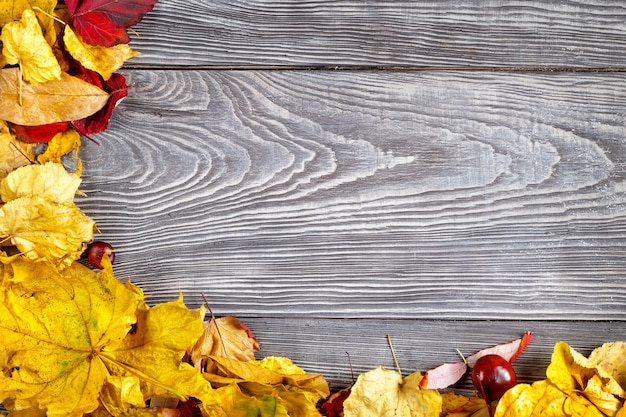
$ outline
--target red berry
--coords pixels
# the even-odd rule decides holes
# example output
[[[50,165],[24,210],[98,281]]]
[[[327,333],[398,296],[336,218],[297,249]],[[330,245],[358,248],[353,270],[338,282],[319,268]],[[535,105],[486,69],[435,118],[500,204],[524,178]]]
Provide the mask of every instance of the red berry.
[[[100,241],[96,241],[88,245],[87,250],[87,259],[90,264],[95,268],[99,269],[103,269],[101,262],[102,258],[105,253],[109,252],[109,259],[112,265],[115,259],[115,253],[112,246],[108,243]]]
[[[472,370],[472,381],[479,393],[481,397],[489,403],[502,397],[507,390],[516,385],[517,381],[516,373],[509,362],[504,358],[496,354],[489,354],[479,358],[475,363]]]

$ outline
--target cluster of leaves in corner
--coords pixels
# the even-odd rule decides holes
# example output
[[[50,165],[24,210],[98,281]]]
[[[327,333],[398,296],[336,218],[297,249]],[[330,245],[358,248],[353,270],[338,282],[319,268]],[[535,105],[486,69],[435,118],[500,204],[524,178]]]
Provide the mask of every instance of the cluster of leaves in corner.
[[[154,7],[156,0],[68,0],[60,4],[55,0],[0,0],[0,19],[2,50],[0,57],[0,131],[7,130],[18,139],[30,143],[54,142],[44,160],[56,160],[80,146],[80,134],[86,136],[105,131],[116,104],[129,93],[125,78],[117,72],[127,60],[138,54],[128,46],[127,29],[137,23]]]
[[[330,393],[323,376],[307,374],[287,358],[271,357],[258,361],[253,356],[260,346],[251,332],[233,317],[205,320],[205,308],[190,311],[181,299],[149,307],[146,303],[142,290],[129,282],[123,283],[115,277],[107,255],[103,259],[103,270],[96,272],[77,261],[93,233],[95,223],[76,207],[73,200],[81,179],[57,163],[28,165],[14,169],[0,183],[0,235],[3,249],[0,253],[0,349],[0,401],[14,416],[31,417],[56,416],[127,416],[228,417],[242,415],[320,417],[315,404]]]

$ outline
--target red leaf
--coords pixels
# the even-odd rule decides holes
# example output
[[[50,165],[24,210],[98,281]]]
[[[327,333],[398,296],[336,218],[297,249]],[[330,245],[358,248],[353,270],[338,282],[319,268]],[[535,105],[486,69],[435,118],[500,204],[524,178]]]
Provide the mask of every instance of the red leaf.
[[[201,410],[199,407],[200,401],[194,398],[189,398],[187,401],[179,403],[178,408],[179,413],[178,417],[202,417],[203,415]]]
[[[57,122],[57,123],[35,126],[25,126],[9,123],[9,125],[18,140],[30,143],[48,143],[56,134],[67,131],[68,126],[68,122]]]
[[[351,392],[351,386],[335,393],[331,396],[321,405],[321,410],[325,413],[326,417],[332,417],[343,416],[343,406],[344,402],[349,396]]]
[[[156,4],[157,0],[66,0],[68,11],[72,19],[71,23],[74,30],[88,43],[95,45],[111,46],[121,43],[126,43],[130,41],[126,29],[139,22]]]
[[[73,122],[74,128],[82,135],[87,136],[93,134],[102,132],[107,129],[109,122],[115,108],[120,101],[128,95],[128,89],[125,78],[121,74],[115,73],[106,81],[102,80],[98,74],[85,68],[87,78],[97,77],[93,82],[88,79],[85,80],[96,85],[96,81],[101,84],[103,90],[110,94],[109,99],[104,107],[94,114],[84,119],[78,120]]]

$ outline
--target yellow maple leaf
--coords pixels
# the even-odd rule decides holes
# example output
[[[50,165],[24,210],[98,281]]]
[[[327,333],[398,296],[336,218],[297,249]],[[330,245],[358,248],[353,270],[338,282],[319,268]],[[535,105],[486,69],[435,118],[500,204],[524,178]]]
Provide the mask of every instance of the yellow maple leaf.
[[[21,141],[17,141],[9,131],[5,122],[0,121],[0,180],[4,179],[8,174],[17,168],[31,164],[34,159],[33,144],[27,144]]]
[[[126,44],[119,44],[112,47],[108,47],[97,45],[91,45],[85,42],[67,25],[63,37],[66,48],[71,55],[85,67],[98,73],[107,81],[114,72],[121,68],[125,61],[139,54],[134,51]]]
[[[99,356],[100,352],[108,346],[118,344],[130,330],[136,319],[135,312],[142,299],[135,291],[130,291],[114,277],[109,268],[97,274],[76,262],[61,273],[46,263],[34,263],[24,258],[14,258],[13,262],[4,266],[11,268],[13,277],[8,283],[5,278],[0,296],[0,338],[3,342],[0,348],[6,361],[1,364],[4,372],[0,373],[0,400],[15,398],[15,409],[31,408],[46,409],[49,416],[80,416],[97,408],[99,392],[107,378],[108,371]]]
[[[66,121],[80,120],[93,114],[99,110],[108,102],[109,94],[101,89],[62,71],[60,79],[38,84],[23,83],[19,73],[19,68],[5,68],[0,71],[0,100],[3,104],[0,108],[0,119],[21,125],[30,126],[36,126]]]
[[[411,374],[404,378],[398,372],[379,367],[358,376],[349,396],[344,403],[344,417],[438,417],[442,409],[442,398],[438,391],[432,390],[420,390],[418,386],[422,376],[419,372]]]
[[[73,152],[74,152],[76,164],[76,170],[75,174],[80,177],[82,173],[82,163],[78,155],[81,144],[80,134],[74,130],[72,129],[59,133],[50,140],[46,149],[43,153],[37,156],[37,161],[41,164],[45,164],[50,162],[61,163],[61,158]]]
[[[21,21],[8,22],[2,29],[0,39],[3,44],[3,54],[10,65],[19,64],[22,73],[25,80],[34,83],[42,83],[51,80],[60,80],[62,71],[59,64],[50,46],[44,36],[41,27],[33,10],[28,9],[23,12]]]
[[[23,258],[14,258],[4,266],[12,269],[4,276],[0,293],[0,337],[3,341],[0,351],[1,366],[4,372],[0,373],[0,401],[14,397],[16,409],[34,408],[47,410],[47,416],[79,416],[99,409],[116,410],[122,414],[142,404],[153,395],[169,395],[185,400],[191,395],[210,404],[213,400],[210,386],[197,370],[181,361],[187,345],[202,332],[203,310],[187,310],[181,299],[151,307],[145,304],[141,290],[129,283],[123,284],[113,275],[111,265],[105,257],[103,271],[96,273],[76,262],[61,272],[45,263],[35,263]]]

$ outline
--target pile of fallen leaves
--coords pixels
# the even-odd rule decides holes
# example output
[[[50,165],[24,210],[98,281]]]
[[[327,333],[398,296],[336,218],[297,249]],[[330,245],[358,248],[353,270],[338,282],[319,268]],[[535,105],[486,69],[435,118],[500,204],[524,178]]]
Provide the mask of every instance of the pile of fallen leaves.
[[[80,135],[89,136],[106,130],[113,111],[118,102],[128,94],[128,87],[124,76],[116,72],[129,59],[138,54],[129,47],[128,28],[137,23],[154,7],[156,0],[67,0],[60,4],[55,0],[0,0],[0,19],[2,51],[0,58],[0,132],[3,136],[2,143],[3,152],[20,153],[24,159],[33,159],[32,147],[23,143],[49,143],[45,154],[37,156],[40,162],[59,161],[62,155],[79,150]],[[7,167],[0,165],[0,173],[7,173]],[[18,144],[12,137],[20,139]]]
[[[329,386],[321,375],[307,373],[286,357],[254,358],[260,344],[247,327],[234,317],[207,318],[205,306],[190,311],[181,298],[149,307],[140,288],[115,276],[107,253],[99,271],[88,267],[81,260],[87,244],[94,240],[95,223],[74,204],[81,181],[80,160],[74,173],[67,170],[60,157],[78,151],[82,137],[105,131],[116,104],[129,93],[124,77],[115,71],[137,53],[130,48],[127,30],[151,10],[157,0],[67,0],[59,5],[56,0],[0,0],[1,47],[0,64],[0,344],[0,401],[14,417],[52,416],[293,417],[343,416],[348,417],[469,417],[594,416],[626,417],[626,342],[614,342],[598,347],[587,359],[563,342],[557,344],[544,380],[528,384],[515,384],[500,398],[488,403],[483,398],[458,395],[451,390],[483,356],[496,354],[512,364],[532,339],[531,332],[517,340],[484,349],[457,362],[403,376],[401,372],[380,367],[359,375],[353,385],[330,395]],[[36,143],[46,143],[36,151]]]

